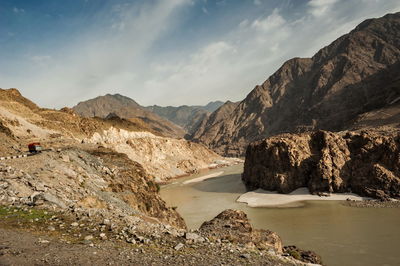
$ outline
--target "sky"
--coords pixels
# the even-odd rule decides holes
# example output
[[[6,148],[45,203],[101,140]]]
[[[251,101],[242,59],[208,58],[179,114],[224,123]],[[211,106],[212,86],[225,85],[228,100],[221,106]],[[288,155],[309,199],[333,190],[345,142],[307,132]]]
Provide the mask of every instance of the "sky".
[[[171,0],[0,0],[0,88],[18,88],[22,94],[43,107],[52,108],[71,107],[79,102],[101,95],[119,93],[132,98],[142,105],[202,105],[215,100],[241,101],[257,84],[261,84],[287,60],[294,57],[310,57],[320,49],[351,30],[363,20],[400,11],[400,1],[394,0]]]

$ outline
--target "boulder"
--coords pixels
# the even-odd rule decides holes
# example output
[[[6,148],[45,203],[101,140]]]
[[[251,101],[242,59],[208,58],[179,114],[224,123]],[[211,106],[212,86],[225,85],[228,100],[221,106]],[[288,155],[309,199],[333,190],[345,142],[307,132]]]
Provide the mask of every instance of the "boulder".
[[[252,246],[264,250],[274,249],[278,253],[282,253],[282,242],[280,237],[274,232],[267,230],[261,230],[253,229],[246,214],[242,211],[236,210],[225,210],[213,219],[210,221],[204,222],[199,229],[202,235],[215,240],[227,241],[235,243],[243,244],[247,246]]]
[[[308,263],[323,265],[321,257],[319,255],[312,251],[306,251],[299,248],[295,246],[286,246],[283,248],[283,252],[288,254],[298,260]]]

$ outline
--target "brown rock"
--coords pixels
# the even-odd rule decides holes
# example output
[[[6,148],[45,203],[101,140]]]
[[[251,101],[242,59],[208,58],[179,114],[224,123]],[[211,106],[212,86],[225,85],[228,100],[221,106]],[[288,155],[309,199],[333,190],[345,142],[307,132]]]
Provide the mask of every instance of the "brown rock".
[[[244,244],[247,246],[254,246],[260,249],[267,249],[272,248],[281,254],[282,250],[282,242],[280,237],[274,232],[267,230],[261,230],[253,229],[246,215],[243,211],[233,210],[225,210],[213,219],[210,221],[204,222],[199,229],[203,236],[213,239],[227,240],[231,242]]]
[[[273,137],[250,144],[247,150],[244,171],[242,178],[248,189],[255,189],[259,188],[284,193],[288,193],[300,187],[308,187],[312,193],[327,192],[354,192],[360,195],[383,199],[392,198],[400,198],[400,133],[391,133],[386,135],[372,131],[366,132],[334,133],[322,131],[312,133],[294,134],[286,134]]]
[[[283,248],[283,252],[288,254],[298,260],[308,263],[317,264],[322,265],[322,260],[320,256],[314,252],[312,251],[308,251],[302,250],[299,248],[295,246],[286,246]]]

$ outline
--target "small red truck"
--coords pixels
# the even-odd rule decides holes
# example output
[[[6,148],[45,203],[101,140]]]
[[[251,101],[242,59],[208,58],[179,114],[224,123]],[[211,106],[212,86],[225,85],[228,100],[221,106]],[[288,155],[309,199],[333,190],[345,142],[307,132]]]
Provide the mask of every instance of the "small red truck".
[[[28,146],[30,154],[31,153],[40,153],[42,151],[42,147],[41,147],[40,143],[36,142],[34,143],[30,143]]]

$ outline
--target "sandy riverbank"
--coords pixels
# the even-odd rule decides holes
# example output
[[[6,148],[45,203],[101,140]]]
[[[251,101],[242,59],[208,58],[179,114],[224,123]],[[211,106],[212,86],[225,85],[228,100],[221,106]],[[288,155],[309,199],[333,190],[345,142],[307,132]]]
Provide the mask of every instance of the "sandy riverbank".
[[[221,172],[218,172],[202,176],[192,179],[188,180],[182,183],[184,184],[184,185],[192,183],[200,182],[206,180],[210,178],[216,177],[221,175],[225,172],[223,171],[219,171]]]
[[[345,200],[349,199],[357,201],[361,201],[367,199],[356,194],[350,193],[333,193],[328,196],[324,196],[312,195],[307,188],[300,188],[288,194],[281,194],[274,192],[267,191],[260,189],[250,192],[241,195],[236,202],[247,203],[249,207],[277,207],[281,206],[290,207],[300,206],[302,201],[317,200]]]

